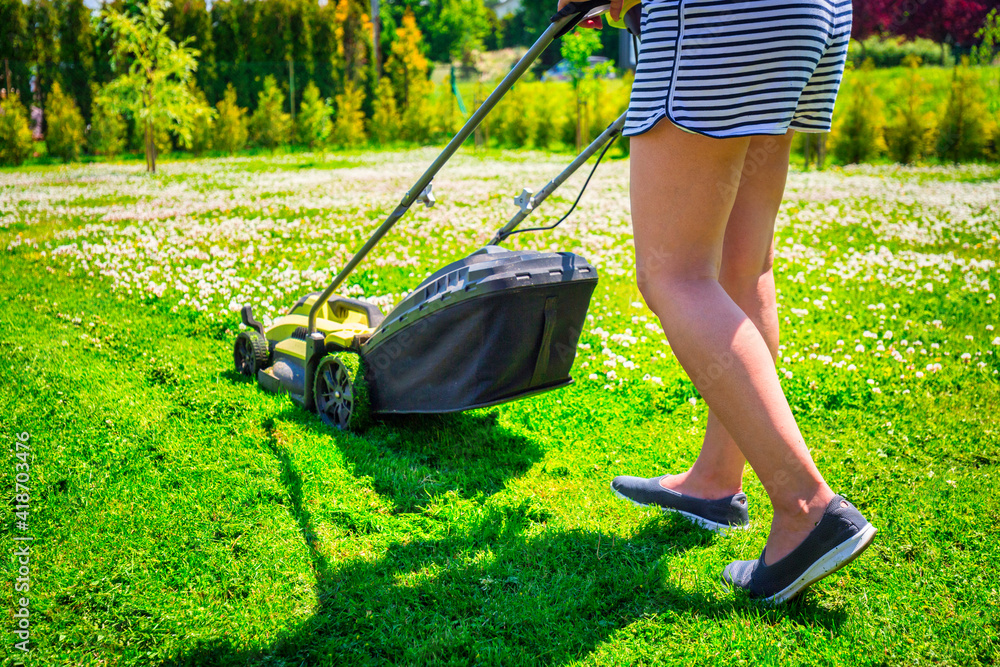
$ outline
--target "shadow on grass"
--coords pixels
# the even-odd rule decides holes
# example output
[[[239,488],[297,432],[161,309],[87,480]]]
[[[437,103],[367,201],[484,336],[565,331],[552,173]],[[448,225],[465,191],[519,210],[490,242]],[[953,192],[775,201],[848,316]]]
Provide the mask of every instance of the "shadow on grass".
[[[233,369],[219,372],[216,377],[226,380],[234,384],[256,384],[256,379],[252,377],[244,375],[241,373]]]
[[[276,416],[276,421],[294,423],[308,432],[333,439],[357,475],[370,478],[375,491],[393,502],[397,513],[417,511],[431,502],[433,497],[450,492],[465,498],[488,496],[502,490],[509,479],[522,475],[544,455],[538,442],[497,423],[498,411],[489,409],[442,415],[411,415],[386,418],[360,434],[336,431],[327,426],[316,416],[292,405]]]
[[[483,504],[483,514],[464,531],[446,538],[397,542],[378,558],[331,563],[317,545],[316,530],[304,495],[301,475],[288,451],[274,443],[271,449],[282,465],[282,481],[290,493],[293,513],[308,549],[316,577],[317,610],[309,620],[280,633],[270,647],[248,650],[223,639],[200,644],[160,664],[165,667],[263,664],[286,665],[315,664],[561,664],[585,657],[617,631],[646,616],[673,610],[710,619],[741,616],[770,624],[784,618],[837,631],[844,621],[844,613],[821,608],[809,599],[777,611],[740,596],[710,596],[673,581],[667,571],[672,556],[710,543],[714,538],[708,531],[694,530],[674,515],[646,522],[626,541],[592,531],[544,529],[530,505]],[[493,419],[488,413],[403,421],[392,428],[399,435],[370,458],[370,439],[389,438],[389,431],[338,438],[338,443],[367,474],[414,450],[424,452],[421,437],[430,438],[429,449],[461,439],[456,433],[485,428]],[[445,446],[442,460],[476,466],[476,455],[449,453]],[[302,423],[321,429],[303,413],[298,413]],[[396,497],[396,503],[413,504],[413,499]],[[534,452],[525,442],[518,442],[524,451]]]

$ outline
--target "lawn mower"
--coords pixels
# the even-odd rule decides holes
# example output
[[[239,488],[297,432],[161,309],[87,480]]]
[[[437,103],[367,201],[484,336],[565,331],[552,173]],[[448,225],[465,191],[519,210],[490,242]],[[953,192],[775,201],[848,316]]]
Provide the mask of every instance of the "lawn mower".
[[[580,256],[569,252],[510,251],[499,246],[510,234],[554,228],[569,216],[579,199],[562,219],[549,227],[517,230],[518,225],[572,174],[599,150],[596,167],[625,124],[624,113],[537,194],[526,189],[514,200],[519,209],[485,247],[432,273],[386,315],[367,302],[336,295],[335,291],[378,242],[415,202],[432,206],[431,180],[552,41],[578,24],[608,11],[607,0],[569,3],[551,19],[550,25],[461,129],[381,225],[321,293],[307,294],[266,329],[255,317],[251,305],[243,305],[240,318],[247,329],[239,333],[233,349],[236,371],[255,378],[263,389],[287,394],[306,409],[316,411],[326,424],[342,429],[363,427],[372,414],[453,412],[494,405],[570,385],[570,372],[591,297],[598,280],[597,270]],[[631,9],[625,19],[633,34],[638,34],[638,7]]]

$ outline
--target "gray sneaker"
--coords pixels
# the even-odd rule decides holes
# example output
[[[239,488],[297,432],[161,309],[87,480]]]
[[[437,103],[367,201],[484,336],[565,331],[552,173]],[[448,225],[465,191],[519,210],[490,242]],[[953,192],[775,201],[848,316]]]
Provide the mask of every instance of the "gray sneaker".
[[[676,512],[699,526],[720,533],[735,528],[746,528],[749,524],[746,494],[740,493],[721,499],[707,500],[682,494],[665,488],[660,485],[660,480],[669,475],[664,475],[652,478],[643,478],[627,476],[618,476],[611,481],[611,489],[618,497],[629,501],[638,506],[658,506],[665,512]]]
[[[726,566],[721,577],[727,585],[744,589],[753,597],[763,598],[769,602],[779,603],[791,600],[810,585],[843,567],[859,556],[871,543],[877,531],[860,513],[855,507],[838,495],[831,500],[820,521],[803,542],[784,558],[769,566],[764,564],[764,551],[756,561],[735,561]]]

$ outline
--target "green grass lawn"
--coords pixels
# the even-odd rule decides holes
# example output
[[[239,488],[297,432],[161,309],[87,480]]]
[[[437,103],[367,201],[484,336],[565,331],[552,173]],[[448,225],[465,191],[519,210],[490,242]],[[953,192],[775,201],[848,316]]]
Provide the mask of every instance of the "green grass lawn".
[[[0,439],[13,451],[18,433],[30,433],[30,508],[25,529],[15,525],[15,452],[3,464],[4,664],[60,665],[629,664],[985,665],[1000,662],[1000,418],[1000,305],[1000,167],[870,167],[791,174],[777,232],[779,305],[783,328],[779,373],[813,455],[833,488],[854,502],[880,531],[865,556],[780,609],[725,590],[718,576],[726,562],[759,556],[771,517],[765,493],[750,470],[745,477],[753,529],[725,538],[617,500],[607,489],[613,475],[679,472],[696,457],[707,412],[634,286],[625,161],[603,163],[576,213],[553,233],[513,236],[509,246],[577,251],[601,271],[569,389],[461,415],[387,419],[360,434],[336,433],[282,396],[269,395],[231,369],[238,304],[252,303],[260,316],[276,317],[299,296],[322,286],[416,179],[434,151],[165,162],[151,179],[135,163],[0,170]],[[567,159],[543,153],[461,153],[434,183],[438,207],[414,209],[351,278],[345,292],[389,307],[431,271],[480,247],[515,210],[510,199],[524,187],[539,189]],[[29,596],[31,654],[14,649],[15,599]],[[30,593],[15,593],[17,536],[31,536]],[[580,174],[538,212],[537,222],[554,221],[576,196]]]

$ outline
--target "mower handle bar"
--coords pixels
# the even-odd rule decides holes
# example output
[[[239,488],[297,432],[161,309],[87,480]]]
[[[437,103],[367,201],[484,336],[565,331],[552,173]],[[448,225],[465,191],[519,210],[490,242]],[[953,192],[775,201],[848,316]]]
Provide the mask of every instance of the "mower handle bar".
[[[322,306],[371,250],[408,210],[426,190],[437,173],[534,62],[550,43],[585,19],[602,14],[610,8],[608,0],[585,0],[568,4],[553,16],[548,27],[456,134],[392,212],[334,278],[313,304],[309,313],[307,333],[311,337],[315,331],[315,324],[318,312]]]

